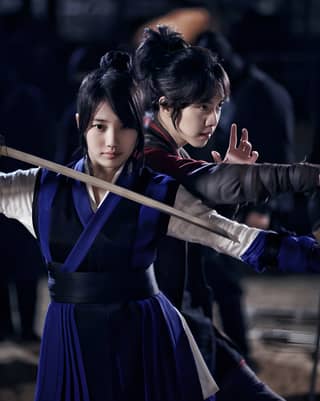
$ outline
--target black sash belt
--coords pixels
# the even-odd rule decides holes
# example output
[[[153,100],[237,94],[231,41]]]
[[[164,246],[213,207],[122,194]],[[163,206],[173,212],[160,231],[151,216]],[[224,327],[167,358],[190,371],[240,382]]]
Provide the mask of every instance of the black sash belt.
[[[51,298],[53,301],[63,303],[88,303],[99,304],[120,303],[132,300],[137,300],[150,297],[157,294],[159,290],[155,277],[154,270],[152,265],[146,270],[123,272],[77,272],[71,273],[58,271],[58,264],[51,264],[49,267],[49,274],[48,285]]]

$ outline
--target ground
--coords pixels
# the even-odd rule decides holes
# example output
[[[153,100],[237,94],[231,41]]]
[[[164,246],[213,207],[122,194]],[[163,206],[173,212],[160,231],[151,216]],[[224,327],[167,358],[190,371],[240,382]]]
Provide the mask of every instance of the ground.
[[[259,276],[255,275],[244,278],[247,311],[250,325],[249,334],[253,349],[253,355],[259,367],[259,375],[270,387],[290,401],[313,401],[320,400],[320,373],[316,375],[315,386],[319,398],[313,398],[310,394],[312,373],[314,366],[313,358],[315,349],[316,336],[319,313],[320,277],[314,276]],[[0,401],[32,401],[33,397],[39,348],[37,344],[20,344],[8,341],[0,343]],[[36,330],[40,333],[48,300],[44,281],[39,288],[39,310]]]

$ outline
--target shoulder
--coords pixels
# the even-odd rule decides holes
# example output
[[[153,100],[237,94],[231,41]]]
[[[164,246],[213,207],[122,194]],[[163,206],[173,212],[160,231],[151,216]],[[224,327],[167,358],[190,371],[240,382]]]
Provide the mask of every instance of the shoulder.
[[[55,181],[60,183],[63,184],[70,183],[73,179],[63,174],[54,172],[49,170],[45,168],[41,168],[39,174],[39,178],[40,184],[46,184],[51,183]],[[79,159],[81,160],[71,162],[70,164],[66,165],[66,167],[71,169],[80,171],[84,171],[83,164],[83,159]]]
[[[176,180],[172,177],[166,174],[161,173],[155,170],[148,166],[145,166],[143,170],[143,174],[151,184],[152,183],[159,185],[167,185],[170,183],[176,182]]]
[[[1,186],[5,186],[6,185],[11,188],[16,187],[20,189],[20,190],[28,188],[28,187],[33,188],[40,170],[39,168],[30,168],[32,169],[24,170],[17,170],[13,172],[7,173],[0,173]]]
[[[179,185],[179,184],[175,179],[170,176],[155,171],[148,167],[144,167],[143,174],[147,180],[147,184],[145,188],[145,195],[154,199],[165,203],[171,205],[173,205]]]

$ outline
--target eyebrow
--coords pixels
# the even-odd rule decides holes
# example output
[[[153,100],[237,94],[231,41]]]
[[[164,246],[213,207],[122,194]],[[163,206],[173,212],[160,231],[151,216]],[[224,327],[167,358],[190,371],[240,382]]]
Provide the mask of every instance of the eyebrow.
[[[216,102],[220,103],[225,101],[226,99],[226,98],[219,95],[217,96],[215,96],[213,101],[204,102],[204,104],[207,104],[213,106],[214,103]]]
[[[100,118],[93,118],[93,120],[91,121],[96,122],[110,122],[108,120]]]
[[[92,124],[96,123],[113,124],[110,120],[109,120],[101,118],[93,118],[91,125]],[[118,120],[121,127],[123,126],[123,122],[122,124],[121,120]]]

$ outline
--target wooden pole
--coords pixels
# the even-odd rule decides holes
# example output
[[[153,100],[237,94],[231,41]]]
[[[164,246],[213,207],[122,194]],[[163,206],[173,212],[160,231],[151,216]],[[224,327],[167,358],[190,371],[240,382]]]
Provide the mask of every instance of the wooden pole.
[[[163,203],[135,192],[119,186],[86,174],[56,163],[27,153],[5,146],[0,146],[0,155],[8,157],[25,162],[32,165],[42,167],[52,171],[82,182],[98,188],[106,190],[130,200],[146,206],[154,208],[169,215],[180,219],[214,233],[229,239],[235,242],[239,242],[238,238],[228,232],[220,227],[214,226],[208,222],[199,218],[195,217]]]

